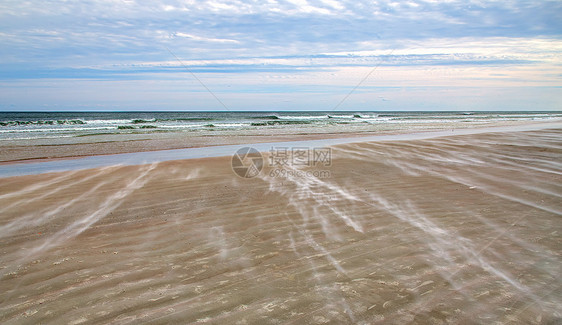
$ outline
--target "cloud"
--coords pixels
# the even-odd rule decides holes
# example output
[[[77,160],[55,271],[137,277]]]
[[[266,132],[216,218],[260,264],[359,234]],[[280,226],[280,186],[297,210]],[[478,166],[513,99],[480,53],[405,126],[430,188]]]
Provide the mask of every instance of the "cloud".
[[[550,86],[560,82],[560,75],[545,72],[559,70],[562,50],[561,40],[562,22],[558,17],[562,9],[562,1],[437,1],[421,0],[399,1],[271,0],[261,1],[223,0],[196,1],[192,0],[166,0],[145,2],[136,0],[68,1],[45,0],[40,2],[22,1],[3,1],[0,5],[0,80],[88,79],[108,82],[146,80],[157,82],[175,80],[187,72],[166,49],[172,50],[192,71],[205,77],[233,78],[250,88],[260,88],[262,79],[275,80],[282,91],[306,92],[333,91],[363,77],[371,68],[380,65],[381,73],[393,68],[404,80],[395,80],[389,72],[384,76],[395,85],[430,85],[436,82],[419,71],[439,71],[457,76],[453,84],[464,88],[469,80],[479,79],[480,84],[500,85],[496,75],[508,75],[501,80],[506,86],[524,79],[541,80]],[[294,83],[290,88],[280,80],[289,80]],[[311,87],[314,83],[323,84],[325,89]],[[340,82],[330,78],[331,74],[338,74]],[[473,68],[490,73],[473,73]],[[404,71],[412,71],[411,78]]]
[[[233,43],[237,44],[240,43],[239,41],[230,39],[214,38],[208,38],[189,34],[180,32],[178,32],[173,34],[174,37],[181,37],[188,38],[193,40],[207,42],[228,43]]]

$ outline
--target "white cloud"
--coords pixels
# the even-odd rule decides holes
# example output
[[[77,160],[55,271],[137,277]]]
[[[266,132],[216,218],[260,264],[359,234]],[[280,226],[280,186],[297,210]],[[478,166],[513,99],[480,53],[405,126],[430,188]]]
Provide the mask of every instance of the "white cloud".
[[[368,0],[278,0],[256,1],[230,0],[186,0],[122,1],[114,0],[52,1],[5,0],[0,2],[0,41],[3,45],[0,51],[0,74],[5,79],[45,78],[45,74],[60,72],[59,78],[96,78],[100,72],[104,78],[125,83],[121,78],[176,80],[180,78],[180,66],[165,48],[171,49],[187,65],[215,82],[238,82],[248,88],[280,84],[305,93],[315,85],[331,90],[355,84],[375,66],[384,61],[375,74],[365,83],[365,87],[377,87],[384,84],[408,87],[466,87],[471,84],[494,87],[524,84],[526,80],[533,85],[559,85],[562,56],[561,23],[556,14],[562,7],[559,1],[483,1],[381,0],[376,2]],[[84,70],[84,76],[75,77],[75,70]],[[153,70],[159,73],[146,74]]]
[[[426,55],[438,57],[445,55],[454,55],[465,60],[468,65],[472,61],[498,60],[498,62],[510,60],[517,60],[542,63],[562,64],[562,40],[551,38],[511,38],[501,37],[479,38],[469,37],[471,38],[440,38],[420,40],[396,40],[392,43],[385,43],[386,49],[365,50],[323,53],[327,55],[362,57],[372,57],[390,55],[397,56]],[[364,48],[380,48],[380,43],[374,42],[364,42],[360,44]]]
[[[178,32],[173,34],[173,36],[187,38],[197,41],[209,42],[222,43],[233,43],[237,44],[240,43],[239,41],[230,39],[214,38],[201,37],[201,36],[194,35],[181,32]]]
[[[333,0],[321,0],[322,3],[335,9],[340,11],[346,8],[345,7],[341,2],[340,2]]]
[[[316,7],[311,5],[306,1],[308,0],[287,0],[295,6],[295,10],[289,10],[289,12],[294,13],[302,13],[309,14],[314,13],[324,15],[331,15],[332,13],[331,11],[325,8]]]

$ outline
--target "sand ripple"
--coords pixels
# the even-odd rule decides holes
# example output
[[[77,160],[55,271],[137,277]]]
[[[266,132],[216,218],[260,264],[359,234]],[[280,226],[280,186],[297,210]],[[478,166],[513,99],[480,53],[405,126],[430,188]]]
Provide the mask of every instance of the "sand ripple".
[[[542,324],[562,322],[561,266],[562,162],[562,130],[483,134],[410,141],[348,144],[335,147],[329,178],[299,177],[272,177],[265,171],[255,179],[240,179],[231,171],[229,158],[163,162],[155,165],[131,166],[7,178],[0,184],[0,321],[5,324],[38,323],[98,324],[105,323],[323,324],[327,323],[386,324],[423,323],[527,323]]]

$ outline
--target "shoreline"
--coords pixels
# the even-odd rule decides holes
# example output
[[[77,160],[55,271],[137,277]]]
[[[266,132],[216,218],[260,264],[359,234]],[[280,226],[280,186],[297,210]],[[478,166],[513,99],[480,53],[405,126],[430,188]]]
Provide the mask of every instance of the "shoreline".
[[[101,134],[85,136],[8,140],[0,140],[0,164],[42,160],[83,157],[102,155],[206,147],[212,146],[294,141],[339,138],[364,137],[393,134],[402,134],[453,129],[457,130],[503,126],[515,126],[533,124],[554,123],[562,121],[561,119],[543,121],[521,121],[505,120],[488,123],[474,122],[465,123],[461,122],[441,123],[414,123],[410,124],[382,123],[369,126],[363,125],[351,125],[345,128],[332,126],[295,126],[277,127],[273,126],[246,130],[242,129],[229,131],[223,130],[215,131],[209,130],[198,132],[173,131],[161,132],[139,132],[115,134]]]
[[[398,141],[424,139],[438,137],[475,134],[495,132],[516,132],[562,128],[562,122],[548,122],[520,123],[513,125],[506,125],[482,127],[470,127],[461,129],[413,131],[409,130],[401,133],[391,133],[357,137],[355,133],[346,133],[346,137],[341,137],[341,134],[326,134],[322,137],[317,137],[288,141],[256,142],[254,137],[251,142],[243,142],[234,144],[193,147],[177,149],[167,149],[98,155],[68,156],[56,158],[42,158],[0,162],[0,178],[75,170],[87,169],[118,165],[141,165],[159,162],[177,160],[196,159],[214,157],[231,156],[241,147],[250,146],[261,152],[266,152],[273,146],[291,146],[326,147],[335,145],[362,142]]]

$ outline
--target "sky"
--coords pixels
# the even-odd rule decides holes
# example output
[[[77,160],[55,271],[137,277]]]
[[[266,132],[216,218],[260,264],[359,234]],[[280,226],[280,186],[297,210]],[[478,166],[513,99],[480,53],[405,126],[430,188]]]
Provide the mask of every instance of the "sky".
[[[217,0],[208,1],[174,0],[24,1],[0,0],[0,111],[71,111],[184,110],[188,111],[319,110],[381,111],[408,110],[562,110],[562,1],[411,0],[407,1],[265,0],[261,1]]]

